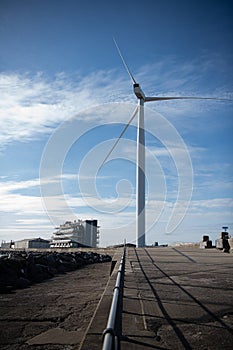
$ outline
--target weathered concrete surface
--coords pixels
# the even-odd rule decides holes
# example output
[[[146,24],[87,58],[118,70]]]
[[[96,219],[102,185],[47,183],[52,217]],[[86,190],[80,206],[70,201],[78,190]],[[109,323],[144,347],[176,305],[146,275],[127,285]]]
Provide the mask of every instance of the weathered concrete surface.
[[[76,349],[82,338],[90,321],[109,278],[111,263],[107,263],[89,265],[72,272],[54,278],[45,282],[34,285],[29,288],[21,290],[17,290],[9,294],[0,294],[0,350],[27,350],[31,349],[36,350],[67,350]]]
[[[124,302],[123,333],[128,339],[122,343],[122,350],[129,349],[145,349],[149,348],[170,349],[233,349],[233,255],[220,252],[214,249],[206,251],[200,249],[184,248],[150,248],[148,249],[129,250],[128,255],[132,270],[126,274],[126,288],[128,284],[127,296]],[[131,283],[136,280],[137,287]],[[133,300],[137,306],[133,307]],[[132,280],[131,274],[135,275]]]
[[[96,310],[88,326],[81,342],[79,346],[78,350],[96,350],[102,348],[102,336],[103,332],[106,327],[112,300],[113,292],[117,277],[117,273],[122,255],[123,249],[116,249],[115,253],[113,256],[112,260],[116,262],[115,267],[108,281],[104,292],[100,300]]]
[[[124,298],[123,303],[123,332],[124,338],[121,342],[121,350],[165,349],[172,350],[186,349],[211,350],[232,350],[233,338],[233,254],[227,254],[214,249],[204,250],[196,248],[171,248],[127,249],[127,254]],[[0,296],[0,348],[4,350],[14,350],[18,349],[27,350],[72,350],[76,349],[93,350],[102,348],[101,335],[106,325],[112,297],[112,293],[116,277],[117,263],[111,278],[109,278],[110,263],[89,266],[81,269],[14,293]],[[119,249],[115,253],[112,260],[119,260],[123,250]]]
[[[233,349],[233,255],[220,252],[214,249],[206,251],[196,248],[183,248],[158,248],[136,249],[128,248],[127,253],[125,284],[123,306],[123,338],[120,345],[122,350],[164,349],[177,350],[181,349],[224,350]],[[107,319],[106,311],[110,306],[110,290],[114,286],[114,281],[110,280],[108,284],[111,288],[107,288],[92,323],[87,332],[85,341],[82,343],[81,350],[96,349],[101,349],[101,331],[106,327]]]

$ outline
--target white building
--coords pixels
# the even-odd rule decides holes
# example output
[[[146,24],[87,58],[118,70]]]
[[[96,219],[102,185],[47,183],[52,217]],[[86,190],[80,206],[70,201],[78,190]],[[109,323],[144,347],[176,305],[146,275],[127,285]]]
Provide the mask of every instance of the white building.
[[[97,224],[97,220],[74,220],[74,222],[68,221],[56,228],[56,230],[53,235],[50,245],[51,248],[74,247],[88,246],[89,247],[97,247],[99,242],[99,229],[98,231],[99,226]]]

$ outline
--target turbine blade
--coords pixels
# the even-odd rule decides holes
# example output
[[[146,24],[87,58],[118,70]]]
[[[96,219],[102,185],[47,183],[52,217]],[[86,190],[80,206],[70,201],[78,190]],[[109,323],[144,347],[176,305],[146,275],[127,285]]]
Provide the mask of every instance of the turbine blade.
[[[100,170],[107,160],[112,152],[115,148],[124,134],[127,129],[136,115],[138,110],[138,106],[137,106],[128,122],[122,131],[117,140],[106,156],[99,168],[99,170]]]
[[[184,100],[188,99],[193,100],[217,100],[230,101],[229,99],[221,98],[202,97],[195,97],[189,96],[187,97],[185,96],[181,97],[147,97],[145,98],[145,102],[156,101],[173,100]]]
[[[130,70],[125,60],[124,59],[124,58],[118,45],[115,39],[116,38],[113,38],[114,42],[120,56],[128,74],[130,77],[133,83],[133,84],[137,84],[136,80],[134,79],[133,75]]]

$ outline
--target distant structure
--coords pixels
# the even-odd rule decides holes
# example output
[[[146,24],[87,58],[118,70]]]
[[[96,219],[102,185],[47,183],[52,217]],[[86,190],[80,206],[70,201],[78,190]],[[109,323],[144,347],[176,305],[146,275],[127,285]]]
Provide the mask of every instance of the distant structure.
[[[32,248],[37,249],[45,249],[50,247],[49,243],[51,241],[40,238],[32,238],[30,239],[25,239],[17,241],[15,241],[13,246],[12,247],[12,248],[19,249],[28,249]]]
[[[203,235],[202,240],[200,243],[200,248],[204,249],[207,248],[211,248],[215,247],[220,250],[227,253],[231,251],[233,248],[233,238],[231,238],[228,232],[227,233],[228,227],[223,225],[222,230],[219,235],[219,238],[215,240],[215,246],[212,245],[212,241],[210,240],[208,235]]]
[[[14,244],[15,244],[13,240],[9,241],[11,242],[6,242],[4,239],[1,244],[1,249],[10,249],[14,248]]]
[[[56,230],[53,235],[50,244],[50,248],[73,248],[85,246],[88,247],[97,247],[99,242],[99,228],[97,220],[74,220],[74,222],[70,221],[67,221],[63,224],[56,228]]]
[[[200,242],[200,247],[201,249],[212,248],[212,240],[210,240],[208,235],[203,235],[202,238],[202,242]]]
[[[231,241],[229,233],[227,232],[228,228],[227,226],[224,226],[221,228],[225,231],[221,231],[219,237],[220,238],[215,241],[216,244],[216,248],[224,251],[225,252],[229,252],[231,247],[230,244]]]

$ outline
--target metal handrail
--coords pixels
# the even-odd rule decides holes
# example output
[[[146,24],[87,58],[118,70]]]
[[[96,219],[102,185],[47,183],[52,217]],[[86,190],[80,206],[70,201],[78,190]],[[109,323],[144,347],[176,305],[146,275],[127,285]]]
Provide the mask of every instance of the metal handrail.
[[[120,350],[120,338],[122,334],[122,318],[123,296],[124,280],[125,266],[126,246],[124,248],[117,275],[116,283],[113,292],[113,296],[110,310],[106,328],[103,333],[103,343],[102,350]]]

